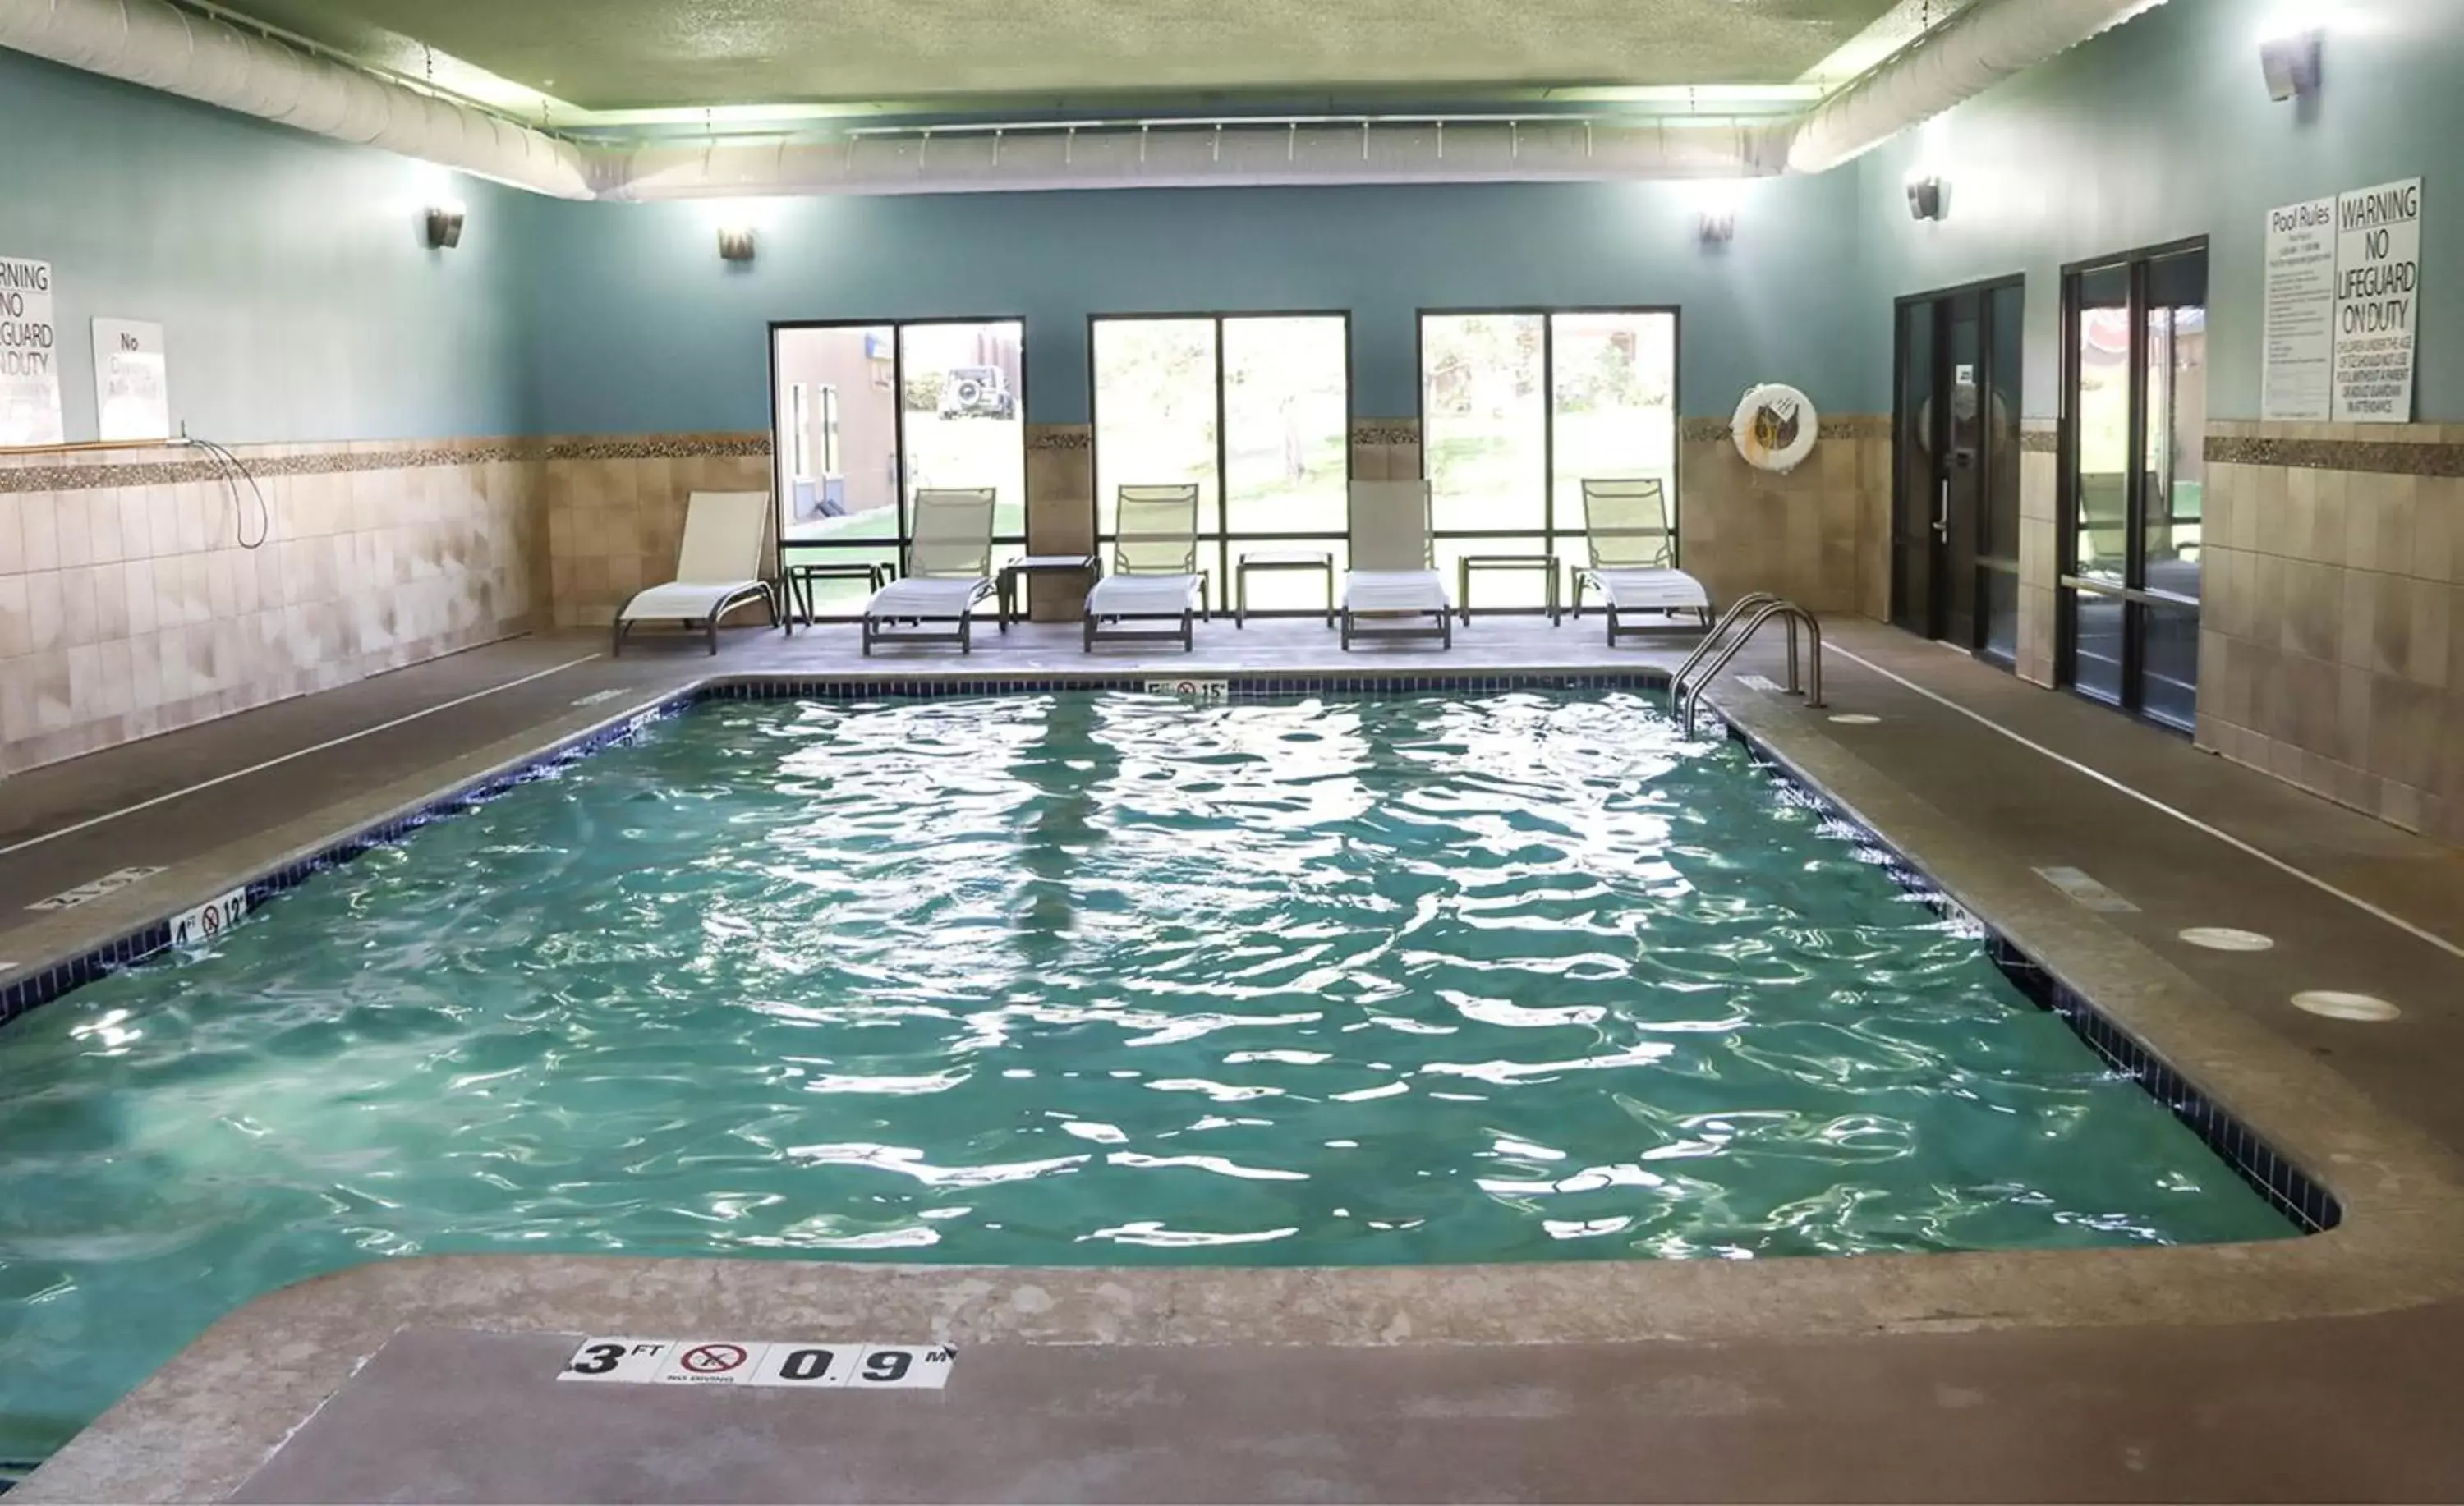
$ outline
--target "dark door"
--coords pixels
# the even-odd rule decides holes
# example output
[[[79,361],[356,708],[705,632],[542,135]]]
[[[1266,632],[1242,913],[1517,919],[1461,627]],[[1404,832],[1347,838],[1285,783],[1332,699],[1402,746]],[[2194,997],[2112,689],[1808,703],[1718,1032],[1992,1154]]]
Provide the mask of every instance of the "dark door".
[[[2013,282],[1903,299],[1899,306],[1895,427],[1892,619],[1896,625],[2010,666],[2016,648],[2018,444],[2016,417],[2022,288]]]
[[[1947,337],[1943,343],[1947,381],[1938,382],[1937,391],[1947,392],[1936,477],[1938,502],[1935,571],[1938,621],[1932,636],[1969,649],[1978,644],[1976,569],[1980,536],[1982,419],[1980,411],[1980,355],[1984,338],[1979,295],[1968,291],[1938,301]]]
[[[1934,401],[1939,361],[1935,305],[1930,301],[1909,301],[1900,305],[1895,405],[1892,620],[1895,625],[1928,638],[1935,635],[1934,560],[1938,491],[1935,434],[1939,404]]]

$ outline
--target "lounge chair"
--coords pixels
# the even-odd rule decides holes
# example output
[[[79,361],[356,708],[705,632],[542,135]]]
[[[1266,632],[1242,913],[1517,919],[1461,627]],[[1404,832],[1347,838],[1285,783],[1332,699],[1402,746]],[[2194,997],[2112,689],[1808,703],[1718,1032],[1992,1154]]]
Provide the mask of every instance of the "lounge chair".
[[[674,580],[636,592],[618,611],[612,627],[611,655],[620,655],[632,625],[643,621],[666,621],[705,627],[710,654],[716,654],[718,620],[731,608],[758,599],[764,603],[774,627],[780,621],[780,607],[771,587],[761,577],[772,502],[768,491],[695,492],[690,494]]]
[[[1098,641],[1179,641],[1186,652],[1194,649],[1194,622],[1206,611],[1206,574],[1198,568],[1198,521],[1199,488],[1195,484],[1119,487],[1113,570],[1097,582],[1085,600],[1083,623],[1085,651],[1092,652]],[[1119,628],[1105,633],[1100,624],[1160,621],[1174,624],[1168,628]]]
[[[913,503],[913,532],[902,578],[875,593],[865,607],[861,627],[863,654],[870,656],[877,643],[956,642],[963,654],[971,651],[970,609],[995,591],[991,567],[995,488],[917,490]],[[952,623],[950,631],[927,631],[929,623]],[[893,632],[886,629],[902,623],[912,630]]]
[[[1349,495],[1349,543],[1351,567],[1345,575],[1340,600],[1341,646],[1349,652],[1354,638],[1437,638],[1444,647],[1451,647],[1453,604],[1434,561],[1430,486],[1425,480],[1353,481]],[[1430,624],[1384,627],[1363,632],[1360,618],[1414,620],[1431,618]]]
[[[1581,482],[1590,564],[1576,572],[1573,611],[1579,620],[1587,588],[1598,590],[1607,607],[1607,643],[1614,646],[1621,637],[1650,630],[1621,624],[1623,614],[1655,613],[1670,617],[1692,612],[1706,628],[1711,621],[1711,602],[1700,580],[1673,566],[1674,532],[1668,521],[1663,483],[1658,478],[1635,479],[1586,479]]]

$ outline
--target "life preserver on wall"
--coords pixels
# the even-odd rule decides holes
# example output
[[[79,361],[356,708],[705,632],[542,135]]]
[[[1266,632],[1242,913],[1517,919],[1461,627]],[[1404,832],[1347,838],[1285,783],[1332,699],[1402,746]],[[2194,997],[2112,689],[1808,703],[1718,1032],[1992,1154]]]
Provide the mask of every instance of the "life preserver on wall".
[[[1765,383],[1748,390],[1738,407],[1731,424],[1732,438],[1742,458],[1759,469],[1789,472],[1805,460],[1816,443],[1819,417],[1810,400],[1799,390],[1782,383]]]

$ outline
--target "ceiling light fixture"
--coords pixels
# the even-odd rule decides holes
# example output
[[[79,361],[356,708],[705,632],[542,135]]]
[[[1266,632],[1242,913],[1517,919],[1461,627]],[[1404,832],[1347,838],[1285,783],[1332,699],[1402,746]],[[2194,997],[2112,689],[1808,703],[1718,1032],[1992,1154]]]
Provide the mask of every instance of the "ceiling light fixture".
[[[437,250],[451,249],[458,246],[467,217],[467,207],[457,201],[431,207],[426,210],[426,235],[428,247]]]

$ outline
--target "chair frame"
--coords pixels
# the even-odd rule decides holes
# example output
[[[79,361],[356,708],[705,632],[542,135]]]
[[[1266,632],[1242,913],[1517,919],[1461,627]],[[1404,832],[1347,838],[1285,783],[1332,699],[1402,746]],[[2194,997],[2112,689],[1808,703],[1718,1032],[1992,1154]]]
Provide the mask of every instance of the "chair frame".
[[[1131,492],[1174,493],[1171,497],[1149,495],[1135,499],[1144,502],[1187,501],[1190,523],[1188,534],[1115,533],[1111,571],[1089,591],[1082,618],[1082,651],[1091,653],[1099,643],[1179,643],[1185,652],[1194,651],[1194,629],[1198,621],[1211,621],[1210,573],[1198,567],[1197,515],[1200,490],[1196,482],[1163,485],[1122,484],[1115,492],[1119,503],[1131,502]],[[1185,602],[1177,613],[1094,612],[1093,602],[1107,581],[1195,578],[1199,603],[1193,608]],[[1123,546],[1135,543],[1185,542],[1189,545],[1186,558],[1190,568],[1178,572],[1132,570]],[[1174,624],[1168,627],[1102,629],[1102,623],[1158,622]]]
[[[992,566],[992,521],[995,488],[918,489],[914,504],[920,511],[925,497],[956,496],[981,497],[987,506],[981,577],[926,576],[917,572],[914,557],[915,541],[912,535],[901,554],[902,578],[883,588],[885,592],[923,581],[966,582],[970,587],[955,614],[878,613],[873,609],[882,592],[868,602],[860,622],[862,656],[870,658],[877,644],[956,644],[963,655],[972,652],[972,610],[996,593],[997,573]],[[953,623],[949,632],[928,631],[926,623]],[[904,624],[910,631],[884,631],[892,624]]]

